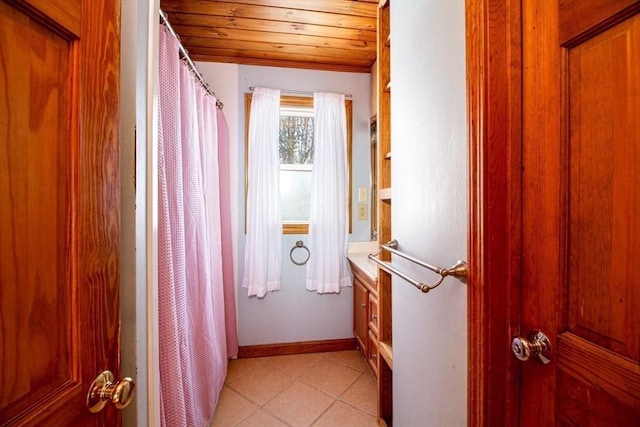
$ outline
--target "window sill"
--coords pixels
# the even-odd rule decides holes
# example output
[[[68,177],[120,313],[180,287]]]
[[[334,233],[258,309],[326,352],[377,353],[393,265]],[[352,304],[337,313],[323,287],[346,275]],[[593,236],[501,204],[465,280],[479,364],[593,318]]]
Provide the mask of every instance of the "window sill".
[[[283,225],[283,234],[308,234],[308,230],[309,226],[307,223],[286,223],[284,224]]]

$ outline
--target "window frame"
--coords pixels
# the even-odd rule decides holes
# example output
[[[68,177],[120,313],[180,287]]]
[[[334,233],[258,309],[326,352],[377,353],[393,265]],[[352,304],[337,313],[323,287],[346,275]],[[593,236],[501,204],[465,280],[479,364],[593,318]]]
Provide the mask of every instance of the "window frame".
[[[348,196],[348,232],[352,233],[352,131],[352,100],[345,99],[346,122],[347,128],[347,174]],[[244,211],[245,215],[245,235],[247,231],[247,208],[248,186],[248,169],[249,165],[248,152],[248,139],[251,105],[252,93],[245,93],[245,157],[244,161],[245,171],[245,207]],[[280,95],[280,105],[290,107],[309,107],[313,108],[313,97],[305,96]],[[282,230],[283,234],[308,234],[308,230],[309,226],[308,222],[288,222],[282,224]]]

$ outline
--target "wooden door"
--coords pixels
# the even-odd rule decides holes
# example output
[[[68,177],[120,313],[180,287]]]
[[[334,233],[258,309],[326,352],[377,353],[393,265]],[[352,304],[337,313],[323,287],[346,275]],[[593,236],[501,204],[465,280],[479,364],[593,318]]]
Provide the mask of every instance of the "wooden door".
[[[553,349],[553,358],[547,365],[531,360],[521,363],[519,415],[521,425],[640,426],[640,276],[638,266],[640,245],[640,2],[628,0],[552,1],[525,0],[522,11],[522,103],[522,223],[520,335],[539,329],[549,336]]]
[[[114,0],[0,0],[0,425],[118,425],[120,417],[118,411],[109,407],[97,415],[91,414],[84,403],[90,383],[102,370],[109,369],[119,377],[119,170],[118,144],[120,20],[119,2]]]
[[[368,350],[367,344],[368,342],[368,310],[369,294],[367,289],[360,281],[357,277],[354,277],[353,283],[354,301],[354,334],[358,344],[366,357]]]

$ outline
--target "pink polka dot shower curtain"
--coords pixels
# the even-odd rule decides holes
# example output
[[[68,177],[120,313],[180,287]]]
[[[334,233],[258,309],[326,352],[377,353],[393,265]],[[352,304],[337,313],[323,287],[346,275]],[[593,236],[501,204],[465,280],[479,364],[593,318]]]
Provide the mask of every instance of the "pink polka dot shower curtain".
[[[222,253],[222,232],[220,216],[220,185],[219,178],[216,100],[198,83],[190,69],[180,60],[178,40],[161,24],[159,46],[160,68],[159,85],[158,212],[158,297],[161,416],[162,426],[206,426],[214,412],[225,377],[227,366],[227,339],[225,331],[225,314]]]

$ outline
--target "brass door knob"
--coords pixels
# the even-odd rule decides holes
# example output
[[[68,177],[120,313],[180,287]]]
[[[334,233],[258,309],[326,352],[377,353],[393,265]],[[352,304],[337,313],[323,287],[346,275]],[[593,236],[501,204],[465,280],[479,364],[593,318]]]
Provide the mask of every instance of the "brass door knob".
[[[529,333],[528,338],[518,337],[513,338],[511,345],[512,351],[517,358],[522,361],[528,361],[532,355],[534,359],[535,359],[544,364],[548,364],[551,360],[552,356],[552,349],[551,344],[547,336],[544,333],[534,330]]]
[[[124,409],[131,401],[133,397],[135,384],[131,378],[126,377],[119,381],[114,383],[114,376],[111,371],[106,370],[99,374],[92,383],[87,394],[86,404],[90,412],[96,413],[102,410],[109,401],[118,409]]]

